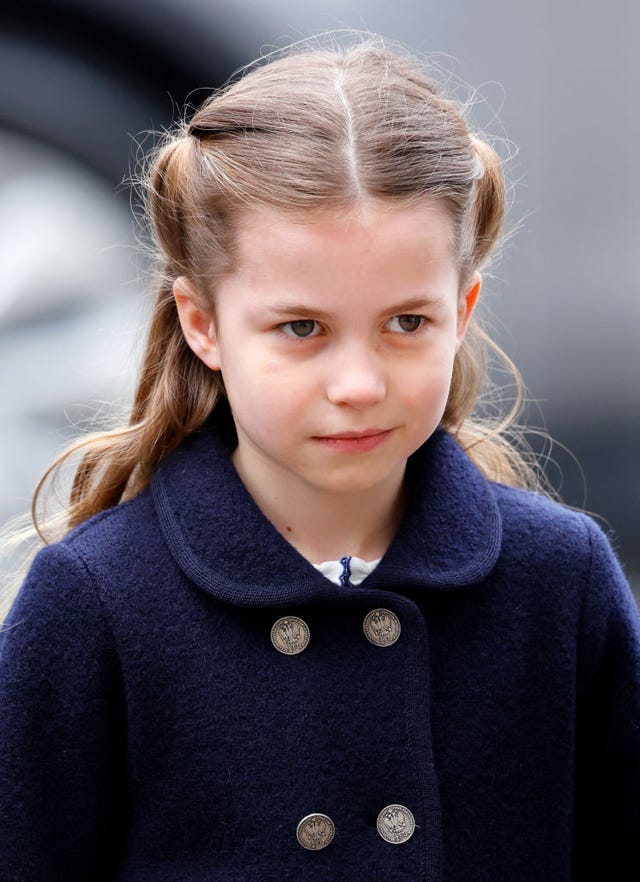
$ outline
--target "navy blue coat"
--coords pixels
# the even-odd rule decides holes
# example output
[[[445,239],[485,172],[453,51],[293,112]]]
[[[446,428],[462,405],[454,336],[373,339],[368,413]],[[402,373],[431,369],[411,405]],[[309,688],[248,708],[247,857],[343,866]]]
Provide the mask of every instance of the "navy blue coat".
[[[10,615],[0,649],[0,879],[4,882],[400,882],[631,882],[640,879],[640,624],[636,604],[603,533],[589,518],[529,493],[487,482],[450,436],[439,430],[408,463],[409,506],[398,534],[378,567],[359,588],[338,587],[321,575],[276,532],[245,491],[220,440],[209,429],[197,432],[160,466],[148,491],[96,517],[38,555]],[[271,624],[282,615],[299,615],[310,627],[310,645],[297,656],[278,653],[270,641]],[[394,802],[412,810],[418,827],[407,843],[390,845],[376,831],[378,812]],[[377,606],[395,611],[403,630],[395,645],[380,648],[364,638],[363,618]],[[318,811],[331,817],[336,838],[322,851],[306,851],[295,838],[299,819]]]

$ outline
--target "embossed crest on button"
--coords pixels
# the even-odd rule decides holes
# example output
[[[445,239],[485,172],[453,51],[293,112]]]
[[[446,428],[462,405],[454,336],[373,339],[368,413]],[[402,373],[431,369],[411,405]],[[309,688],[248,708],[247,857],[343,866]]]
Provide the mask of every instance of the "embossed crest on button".
[[[335,835],[335,827],[333,821],[326,815],[319,813],[314,813],[304,817],[299,823],[297,828],[296,835],[299,843],[305,848],[311,850],[319,850],[329,845],[332,841]]]
[[[363,622],[363,630],[368,640],[376,646],[384,647],[392,645],[398,640],[401,632],[401,625],[399,620],[395,613],[390,610],[383,608],[377,608],[368,613]]]
[[[383,809],[380,813],[377,819],[377,828],[380,835],[385,841],[394,844],[401,844],[410,839],[415,830],[415,820],[414,816],[410,810],[404,806],[397,804],[391,804]]]
[[[271,631],[271,640],[274,647],[280,652],[284,654],[297,654],[303,651],[308,645],[310,638],[310,634],[309,627],[303,619],[293,616],[289,616],[278,619],[273,625]]]

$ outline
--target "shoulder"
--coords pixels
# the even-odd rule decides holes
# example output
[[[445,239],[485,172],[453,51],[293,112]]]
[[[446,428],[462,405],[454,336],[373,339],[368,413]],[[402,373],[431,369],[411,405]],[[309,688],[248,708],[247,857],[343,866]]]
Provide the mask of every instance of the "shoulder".
[[[71,623],[70,616],[86,613],[100,618],[103,596],[114,586],[125,584],[125,575],[131,572],[137,562],[142,564],[146,557],[154,554],[154,538],[160,534],[155,525],[155,515],[148,491],[144,491],[135,498],[106,510],[82,523],[62,539],[41,548],[33,560],[25,579],[14,601],[10,618],[24,620],[32,615],[43,621],[50,617],[60,617],[60,626],[66,630],[65,617],[69,620],[69,627],[78,627]]]
[[[524,542],[529,551],[540,553],[561,551],[574,568],[580,559],[587,558],[592,576],[605,566],[621,573],[621,566],[615,549],[616,537],[612,530],[607,529],[605,521],[601,526],[592,516],[582,511],[571,508],[538,493],[494,483],[489,483],[501,514],[504,538],[508,541]]]
[[[110,559],[119,552],[125,553],[132,548],[141,550],[155,531],[156,515],[149,490],[145,489],[134,498],[103,511],[84,522],[74,529],[58,543],[71,553],[97,560],[104,556]]]
[[[594,541],[608,542],[602,530],[589,515],[556,502],[542,494],[494,483],[489,483],[501,517],[504,542],[508,544],[518,543],[527,548],[530,554],[563,551],[566,556],[589,554]]]
[[[113,649],[111,630],[101,599],[97,580],[85,556],[78,551],[76,539],[68,538],[42,547],[35,556],[0,629],[0,655],[3,671],[7,666],[32,671],[39,670],[42,665],[51,665],[51,657],[58,656],[71,660],[90,651],[97,657]]]
[[[569,508],[543,495],[494,483],[489,483],[501,515],[502,531],[502,558],[509,564],[517,563],[522,571],[535,583],[550,584],[560,581],[568,591],[571,585],[581,593],[594,581],[600,582],[605,574],[617,581],[625,579],[609,538],[593,518],[583,512]]]
[[[76,564],[95,585],[100,592],[111,584],[124,585],[135,568],[145,570],[148,561],[161,556],[164,545],[150,491],[148,487],[132,499],[105,510],[87,520],[74,529],[51,548],[75,560]]]
[[[133,596],[142,592],[153,593],[155,587],[173,568],[173,562],[166,545],[150,491],[148,487],[134,498],[104,511],[77,527],[59,543],[61,551],[74,558],[80,568],[91,582],[103,605],[113,615],[116,610],[127,606]]]
[[[516,561],[534,582],[548,584],[560,582],[567,593],[574,588],[582,599],[582,603],[603,615],[610,609],[623,607],[632,618],[636,613],[636,605],[621,564],[612,543],[613,535],[607,532],[590,516],[583,512],[571,509],[540,494],[492,483],[491,487],[501,514],[503,535],[502,556],[509,563]]]
[[[510,535],[526,536],[533,545],[561,540],[563,544],[585,548],[588,544],[591,530],[600,531],[591,517],[580,511],[568,507],[541,494],[492,482],[488,482],[492,493],[499,509],[504,529]]]

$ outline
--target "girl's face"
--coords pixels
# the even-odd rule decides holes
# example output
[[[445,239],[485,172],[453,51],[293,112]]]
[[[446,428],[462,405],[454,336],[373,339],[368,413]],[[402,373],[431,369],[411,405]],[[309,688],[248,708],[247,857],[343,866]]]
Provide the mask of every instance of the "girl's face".
[[[415,207],[368,207],[343,215],[312,213],[304,223],[268,209],[247,213],[239,231],[237,268],[217,286],[215,318],[197,308],[188,281],[179,279],[174,291],[187,341],[209,367],[221,371],[237,429],[238,445],[233,461],[253,495],[285,498],[289,491],[298,500],[311,490],[310,502],[318,491],[339,495],[367,491],[400,489],[407,459],[432,433],[442,418],[450,387],[454,359],[481,285],[477,273],[470,288],[461,294],[452,243],[452,222],[445,208],[434,202]]]

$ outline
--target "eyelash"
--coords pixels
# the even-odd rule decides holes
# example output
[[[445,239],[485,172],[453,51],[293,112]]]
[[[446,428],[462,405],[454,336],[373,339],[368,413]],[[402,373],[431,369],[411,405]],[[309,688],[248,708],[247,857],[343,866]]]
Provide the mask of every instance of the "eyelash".
[[[284,335],[291,339],[301,341],[314,338],[320,335],[321,331],[321,325],[316,320],[306,319],[294,320],[278,325],[278,330]],[[406,319],[418,319],[419,323],[416,328],[408,331],[394,331],[391,333],[398,333],[403,336],[410,336],[423,329],[427,325],[429,320],[426,317],[413,314],[399,314],[388,320],[385,324],[386,325],[395,320]],[[310,333],[305,335],[299,335],[285,329],[292,328],[295,324],[302,325],[312,324],[314,327]]]

